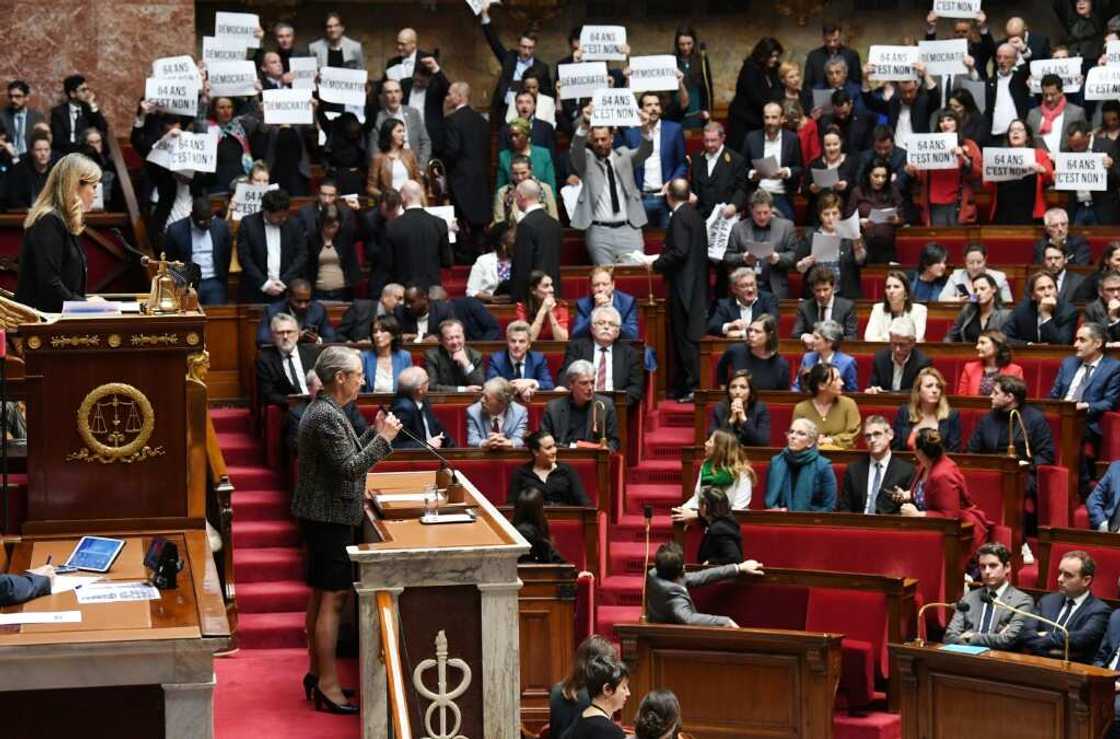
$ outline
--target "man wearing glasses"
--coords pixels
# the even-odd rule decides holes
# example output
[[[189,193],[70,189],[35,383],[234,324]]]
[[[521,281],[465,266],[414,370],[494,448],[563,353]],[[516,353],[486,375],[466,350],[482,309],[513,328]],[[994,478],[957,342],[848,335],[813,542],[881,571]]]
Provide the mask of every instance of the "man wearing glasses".
[[[900,505],[881,491],[893,489],[895,485],[906,488],[914,476],[914,467],[906,460],[894,457],[891,451],[894,434],[887,419],[880,415],[873,415],[864,420],[863,433],[868,451],[868,455],[849,464],[846,468],[838,511],[843,512],[874,514],[898,514]]]
[[[45,120],[41,112],[28,107],[30,88],[28,84],[21,80],[13,80],[7,85],[8,106],[0,111],[0,128],[7,132],[8,138],[15,151],[16,159],[24,156],[31,149],[31,135],[35,126]]]
[[[640,402],[643,392],[643,367],[641,354],[630,345],[618,341],[620,334],[622,322],[619,312],[611,306],[600,306],[591,313],[591,338],[577,338],[568,344],[560,375],[565,376],[570,365],[577,360],[587,360],[593,367],[594,392],[605,393],[620,391],[626,393],[628,407]]]

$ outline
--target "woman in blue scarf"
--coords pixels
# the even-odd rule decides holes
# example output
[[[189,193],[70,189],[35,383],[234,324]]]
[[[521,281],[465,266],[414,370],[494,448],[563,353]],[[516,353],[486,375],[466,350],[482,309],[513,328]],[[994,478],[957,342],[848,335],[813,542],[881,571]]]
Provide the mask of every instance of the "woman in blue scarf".
[[[818,430],[815,424],[807,418],[800,418],[793,421],[787,434],[787,446],[771,459],[767,476],[766,509],[788,511],[830,512],[834,510],[837,496],[835,476],[829,460],[819,454],[816,444]]]

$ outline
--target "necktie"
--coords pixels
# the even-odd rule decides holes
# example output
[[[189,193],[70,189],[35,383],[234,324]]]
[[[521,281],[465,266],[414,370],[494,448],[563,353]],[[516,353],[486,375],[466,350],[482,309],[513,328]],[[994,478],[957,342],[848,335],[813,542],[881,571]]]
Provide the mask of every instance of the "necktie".
[[[603,164],[606,169],[610,194],[612,213],[616,214],[620,213],[620,204],[616,187],[616,178],[613,166],[609,158],[603,160]]]
[[[1108,664],[1108,668],[1112,670],[1116,669],[1118,661],[1120,661],[1120,647],[1118,647],[1112,658]]]
[[[826,306],[818,305],[818,321],[822,322],[826,320]]]
[[[501,430],[498,418],[492,418],[491,423],[491,429],[493,433],[500,433]]]
[[[601,391],[606,390],[607,354],[607,347],[601,347],[600,361],[597,369],[596,384],[596,390]]]
[[[1067,598],[1065,602],[1065,606],[1063,611],[1057,620],[1058,625],[1065,626],[1071,614],[1075,604],[1073,599]]]
[[[523,377],[522,372],[522,362],[519,361],[514,363],[514,379],[520,379]]]
[[[15,135],[13,143],[17,149],[17,153],[22,154],[26,153],[26,140],[24,132],[25,119],[26,113],[21,112],[16,114],[14,118]]]
[[[882,464],[877,462],[873,465],[874,471],[872,482],[871,493],[867,499],[865,513],[870,514],[874,513],[876,509],[877,496],[881,485]]]
[[[990,631],[992,623],[992,617],[995,607],[993,603],[985,603],[979,630],[982,633],[987,633]],[[988,592],[994,602],[996,598],[994,593]]]
[[[70,120],[71,124],[70,129],[70,143],[76,143],[76,125],[79,115],[79,110],[71,106],[70,109]]]
[[[298,392],[301,388],[301,384],[299,381],[298,374],[294,362],[292,354],[287,354],[287,364],[288,372],[292,385]]]
[[[1088,383],[1092,369],[1092,365],[1082,364],[1084,370],[1079,381],[1071,392],[1070,399],[1075,402],[1081,401]]]

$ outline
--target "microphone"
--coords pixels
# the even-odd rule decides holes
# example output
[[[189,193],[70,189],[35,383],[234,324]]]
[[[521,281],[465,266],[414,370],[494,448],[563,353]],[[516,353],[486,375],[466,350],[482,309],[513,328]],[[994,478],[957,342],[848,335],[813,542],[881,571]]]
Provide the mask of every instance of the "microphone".
[[[1017,409],[1012,409],[1009,413],[1009,434],[1007,450],[1007,457],[1017,458],[1017,451],[1014,442],[1014,433],[1016,420],[1023,435],[1027,462],[1031,461],[1032,457],[1030,449],[1029,437],[1022,418],[1021,412]]]
[[[419,444],[441,462],[441,467],[437,474],[437,487],[441,485],[446,489],[448,502],[465,502],[465,489],[457,478],[457,473],[452,467],[451,462],[425,440],[417,437],[402,425],[399,431],[413,441]],[[376,405],[378,411],[386,416],[392,413],[381,404]],[[446,473],[446,476],[441,476],[441,473]]]
[[[646,610],[646,585],[648,577],[650,548],[651,530],[653,511],[653,506],[650,504],[644,504],[643,509],[645,540],[644,547],[644,558],[641,603],[640,623],[647,623]]]
[[[127,239],[119,227],[113,227],[109,230],[116,238],[119,244],[124,251],[137,259],[141,265],[146,266],[152,259],[150,256],[142,252],[128,242]],[[168,262],[168,271],[176,280],[176,282],[182,285],[187,285],[190,281],[188,276],[174,267]]]
[[[592,405],[592,430],[600,432],[600,438],[599,443],[602,448],[607,448],[609,444],[606,434],[605,419],[606,408],[604,402],[597,400],[593,400]]]
[[[922,635],[924,622],[923,615],[926,610],[935,607],[951,609],[964,613],[970,611],[970,605],[961,601],[953,603],[951,602],[933,602],[923,605],[919,610],[917,616],[917,622],[918,636],[914,643],[920,647],[925,646],[926,642]]]
[[[981,593],[980,597],[983,602],[1012,612],[1050,625],[1062,632],[1064,636],[1064,652],[1063,659],[1065,666],[1069,667],[1069,634],[1068,629],[1064,626],[1037,614],[1021,610],[992,597],[988,590],[984,589]]]

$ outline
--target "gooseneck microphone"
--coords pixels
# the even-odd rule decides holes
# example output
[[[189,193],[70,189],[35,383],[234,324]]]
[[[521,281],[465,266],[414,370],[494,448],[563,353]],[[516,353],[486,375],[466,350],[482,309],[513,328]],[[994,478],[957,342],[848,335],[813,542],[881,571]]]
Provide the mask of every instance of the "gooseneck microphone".
[[[646,585],[648,577],[650,549],[651,528],[653,513],[653,506],[650,504],[645,504],[643,508],[644,526],[644,563],[642,571],[642,587],[640,623],[646,623]]]
[[[448,476],[443,487],[447,490],[447,502],[463,502],[465,498],[465,489],[457,478],[457,473],[453,468],[449,460],[442,455],[439,451],[425,440],[419,438],[413,434],[402,424],[400,430],[406,437],[419,444],[441,462],[441,468],[437,475],[437,487],[439,483],[439,472],[447,472]],[[381,403],[376,406],[378,412],[386,416],[390,415],[391,411],[385,408]]]
[[[1062,632],[1064,636],[1064,649],[1063,660],[1067,668],[1069,665],[1069,632],[1066,627],[1056,622],[1046,618],[1040,615],[1019,609],[992,597],[990,592],[986,589],[981,592],[980,598],[983,602],[997,608],[1002,608],[1014,613],[1052,626]]]
[[[914,643],[920,647],[925,646],[926,642],[922,634],[924,621],[923,617],[924,613],[927,609],[936,607],[939,608],[954,609],[960,612],[965,613],[970,610],[970,605],[961,601],[956,602],[932,602],[924,605],[918,610],[917,621],[918,636]]]

